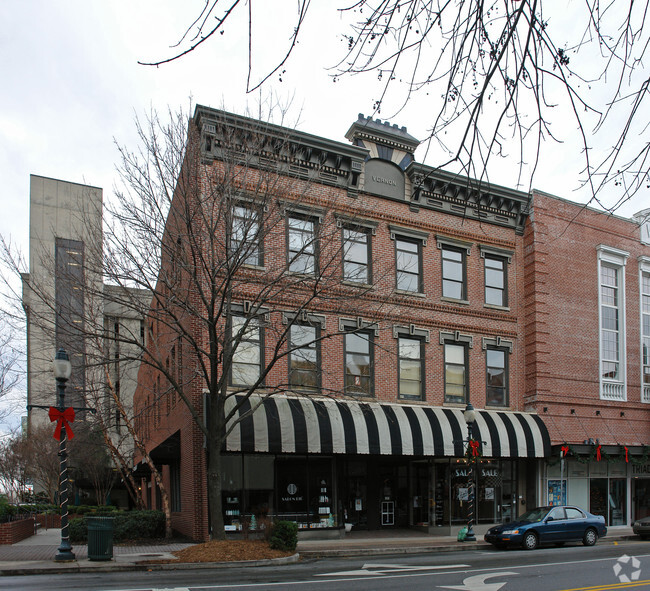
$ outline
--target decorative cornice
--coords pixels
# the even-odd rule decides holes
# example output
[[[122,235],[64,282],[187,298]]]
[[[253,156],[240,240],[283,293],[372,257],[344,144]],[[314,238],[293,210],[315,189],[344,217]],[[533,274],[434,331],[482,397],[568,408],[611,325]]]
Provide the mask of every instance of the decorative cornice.
[[[213,160],[228,160],[256,168],[276,171],[280,174],[308,179],[317,182],[347,188],[353,197],[358,190],[358,180],[369,150],[283,127],[219,110],[197,105],[193,121],[199,133],[202,158],[206,162]]]
[[[413,162],[405,171],[413,186],[413,201],[417,202],[421,207],[441,211],[449,214],[512,228],[519,235],[523,235],[525,221],[529,211],[530,194],[487,183]]]

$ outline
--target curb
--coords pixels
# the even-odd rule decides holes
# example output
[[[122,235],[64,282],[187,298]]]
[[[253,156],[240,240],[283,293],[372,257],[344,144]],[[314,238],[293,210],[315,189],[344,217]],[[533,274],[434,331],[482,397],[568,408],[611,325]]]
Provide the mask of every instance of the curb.
[[[0,576],[8,576],[75,573],[93,573],[151,571],[180,570],[222,569],[226,568],[258,566],[280,566],[295,563],[300,560],[300,553],[291,556],[279,558],[244,561],[216,562],[208,563],[168,563],[160,564],[143,562],[129,563],[118,563],[111,560],[97,566],[90,566],[85,564],[69,563],[65,566],[53,564],[52,566],[36,567],[7,568],[0,570]]]
[[[394,547],[355,548],[311,550],[304,550],[300,552],[303,559],[311,559],[333,557],[354,557],[372,555],[409,554],[436,552],[442,553],[446,552],[479,550],[490,549],[492,545],[482,542],[458,544],[439,546],[441,545],[401,546]]]

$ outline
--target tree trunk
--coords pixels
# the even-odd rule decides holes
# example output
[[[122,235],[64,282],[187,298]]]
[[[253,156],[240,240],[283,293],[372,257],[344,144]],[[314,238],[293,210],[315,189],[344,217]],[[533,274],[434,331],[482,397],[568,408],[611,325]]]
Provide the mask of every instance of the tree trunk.
[[[216,437],[209,437],[208,460],[207,478],[208,490],[208,502],[210,514],[210,538],[216,540],[226,540],[225,532],[222,505],[222,491],[221,470],[222,461],[221,450]]]

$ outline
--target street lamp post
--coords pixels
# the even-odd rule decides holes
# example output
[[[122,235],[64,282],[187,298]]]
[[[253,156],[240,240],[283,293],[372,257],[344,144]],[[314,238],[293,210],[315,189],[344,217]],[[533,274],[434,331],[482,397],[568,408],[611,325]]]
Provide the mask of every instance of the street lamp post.
[[[469,471],[469,508],[467,528],[467,533],[463,541],[477,541],[473,529],[475,506],[475,458],[477,451],[473,431],[476,418],[476,412],[471,403],[468,403],[464,413],[464,419],[467,425],[468,435]]]
[[[63,562],[76,560],[75,555],[72,551],[69,538],[68,507],[68,481],[67,458],[67,441],[74,436],[70,425],[74,420],[76,411],[88,411],[94,414],[97,409],[85,407],[65,407],[65,393],[66,383],[70,378],[72,370],[70,359],[66,351],[61,347],[57,352],[53,361],[53,370],[57,386],[57,406],[31,405],[27,406],[28,411],[37,408],[49,411],[50,421],[57,423],[54,436],[59,442],[60,471],[59,480],[59,500],[61,508],[61,543],[55,556],[55,561]]]
[[[64,401],[66,384],[71,375],[71,364],[68,354],[64,349],[60,348],[57,352],[53,364],[53,370],[56,381],[57,395],[57,417],[63,417],[57,425],[59,432],[59,449],[60,465],[59,498],[61,509],[61,542],[54,561],[74,561],[75,557],[69,539],[68,502],[67,435],[68,430],[66,413],[74,419],[74,409],[66,409]]]

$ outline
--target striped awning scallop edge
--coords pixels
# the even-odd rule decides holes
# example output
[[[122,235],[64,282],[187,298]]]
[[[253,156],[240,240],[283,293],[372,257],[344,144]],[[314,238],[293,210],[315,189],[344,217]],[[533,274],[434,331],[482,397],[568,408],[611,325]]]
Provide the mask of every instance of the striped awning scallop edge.
[[[226,413],[240,405],[228,426],[242,416],[227,437],[226,451],[253,453],[339,454],[362,454],[408,456],[460,457],[464,455],[463,440],[467,440],[467,428],[461,408],[448,408],[417,405],[368,402],[340,399],[276,395],[265,398],[253,396],[248,399],[232,395],[226,405]],[[535,458],[548,457],[550,453],[550,438],[546,426],[537,414],[491,410],[479,410],[474,430],[474,439],[481,441],[481,454],[486,457],[501,458]]]

